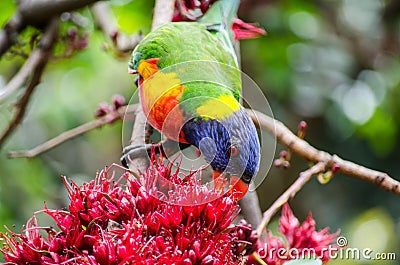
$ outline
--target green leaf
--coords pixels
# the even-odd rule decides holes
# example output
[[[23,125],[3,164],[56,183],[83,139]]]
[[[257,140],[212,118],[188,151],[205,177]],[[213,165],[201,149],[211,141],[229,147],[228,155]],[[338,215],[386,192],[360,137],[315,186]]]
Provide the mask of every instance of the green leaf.
[[[10,17],[12,16],[16,9],[16,2],[11,0],[4,0],[0,1],[0,24],[3,25],[7,22]]]
[[[368,122],[358,128],[358,132],[364,137],[368,140],[377,155],[383,156],[387,155],[395,148],[397,140],[398,128],[396,124],[396,121],[391,113],[389,113],[382,108],[378,106],[374,114]]]

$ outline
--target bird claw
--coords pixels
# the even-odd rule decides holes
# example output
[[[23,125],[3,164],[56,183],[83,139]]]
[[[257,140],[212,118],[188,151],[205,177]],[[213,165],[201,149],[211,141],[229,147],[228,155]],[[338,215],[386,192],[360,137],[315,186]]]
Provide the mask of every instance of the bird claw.
[[[120,159],[121,165],[127,168],[130,161],[135,158],[140,157],[144,157],[147,155],[149,155],[153,147],[153,144],[144,144],[146,145],[135,146],[131,145],[127,146],[123,149],[123,154]],[[155,149],[156,153],[158,153],[157,149],[156,151]]]
[[[190,146],[190,144],[178,143],[172,140],[167,139],[155,144],[146,144],[138,146],[131,145],[127,146],[123,149],[123,154],[120,159],[122,165],[127,168],[130,161],[135,158],[140,157],[146,157],[144,156],[150,157],[152,152],[158,155],[161,154],[164,158]]]

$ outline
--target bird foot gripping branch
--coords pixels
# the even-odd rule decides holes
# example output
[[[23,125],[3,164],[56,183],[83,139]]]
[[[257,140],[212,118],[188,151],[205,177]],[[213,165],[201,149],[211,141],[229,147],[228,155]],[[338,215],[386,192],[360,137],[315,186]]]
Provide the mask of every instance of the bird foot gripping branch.
[[[126,146],[123,150],[123,154],[120,159],[122,165],[127,168],[129,163],[132,159],[136,157],[143,156],[151,157],[151,154],[154,153],[161,156],[165,158],[169,157],[183,149],[189,146],[188,144],[180,143],[169,139],[165,139],[156,144],[147,144],[135,146],[133,145]]]

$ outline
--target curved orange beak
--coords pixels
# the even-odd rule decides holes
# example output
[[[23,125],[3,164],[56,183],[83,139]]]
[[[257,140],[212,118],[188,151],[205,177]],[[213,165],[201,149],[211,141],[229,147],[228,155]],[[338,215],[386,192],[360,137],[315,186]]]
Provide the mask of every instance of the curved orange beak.
[[[237,200],[240,200],[247,192],[249,188],[249,184],[245,183],[243,180],[236,176],[231,176],[230,179],[230,191],[234,196]]]
[[[246,183],[236,176],[230,176],[229,181],[229,188],[230,192],[236,200],[240,200],[247,192],[250,185]],[[228,179],[224,177],[224,175],[218,171],[214,171],[213,173],[213,177],[215,182],[215,189],[222,191],[224,190],[224,188],[228,183]]]

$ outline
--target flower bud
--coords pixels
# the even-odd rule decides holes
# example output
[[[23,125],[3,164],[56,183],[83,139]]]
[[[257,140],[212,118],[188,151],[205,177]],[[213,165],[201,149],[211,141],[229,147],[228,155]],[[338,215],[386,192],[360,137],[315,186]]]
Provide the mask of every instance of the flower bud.
[[[99,118],[102,117],[106,116],[106,115],[112,111],[112,110],[111,106],[107,103],[105,102],[101,102],[96,110],[95,115],[95,117]]]
[[[288,157],[288,152],[286,150],[282,150],[280,153],[280,157],[284,159],[287,159]]]
[[[339,171],[340,169],[340,165],[335,163],[332,165],[332,172],[335,173]]]
[[[115,109],[119,109],[121,107],[126,105],[126,101],[124,96],[117,94],[112,97],[112,101]]]

